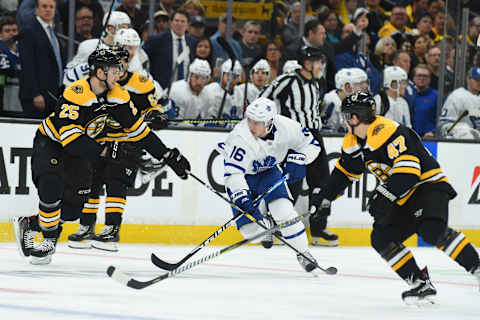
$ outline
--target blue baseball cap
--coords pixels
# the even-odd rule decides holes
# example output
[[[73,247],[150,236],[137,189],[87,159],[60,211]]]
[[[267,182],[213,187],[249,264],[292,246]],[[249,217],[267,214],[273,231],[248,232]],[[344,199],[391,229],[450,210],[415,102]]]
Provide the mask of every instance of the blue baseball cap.
[[[468,72],[467,76],[472,78],[475,79],[480,79],[480,67],[472,67]]]

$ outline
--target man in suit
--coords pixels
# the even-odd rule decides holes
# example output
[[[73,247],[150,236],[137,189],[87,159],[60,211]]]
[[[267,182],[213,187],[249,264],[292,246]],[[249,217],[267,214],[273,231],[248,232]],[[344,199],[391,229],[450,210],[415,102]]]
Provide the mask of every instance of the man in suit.
[[[150,60],[150,71],[155,80],[157,80],[163,88],[168,87],[169,83],[177,80],[186,79],[189,65],[193,60],[196,44],[196,40],[186,33],[189,18],[186,12],[179,10],[173,14],[170,25],[170,29],[160,34],[152,36],[144,45],[144,49]],[[189,53],[181,63],[177,65],[176,62],[180,54],[188,49]]]
[[[20,97],[25,116],[32,118],[44,118],[53,111],[56,102],[55,98],[59,93],[59,88],[62,83],[64,60],[62,57],[63,49],[62,43],[58,40],[54,31],[53,23],[56,6],[56,0],[36,0],[35,15],[30,24],[26,26],[22,33],[22,37],[19,42],[19,47],[20,59],[23,71],[20,75]]]

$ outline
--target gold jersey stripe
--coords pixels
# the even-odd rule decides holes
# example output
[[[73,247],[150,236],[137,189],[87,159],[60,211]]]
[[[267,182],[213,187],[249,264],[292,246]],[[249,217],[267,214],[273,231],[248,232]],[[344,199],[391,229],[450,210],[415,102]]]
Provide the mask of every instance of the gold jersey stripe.
[[[82,135],[82,133],[75,133],[69,136],[69,137],[62,141],[61,142],[63,147],[67,146],[70,143]]]
[[[67,125],[60,128],[59,131],[60,135],[61,135],[66,131],[70,130],[74,128],[77,128],[83,131],[84,131],[84,127],[80,125],[72,124],[68,125]]]
[[[335,168],[336,168],[342,172],[350,181],[355,180],[356,180],[360,179],[361,175],[362,174],[355,174],[348,171],[337,161]]]
[[[452,253],[450,256],[451,258],[455,260],[460,253],[467,244],[469,243],[467,239],[465,238],[461,241],[457,247]]]
[[[419,178],[421,173],[420,170],[418,168],[408,167],[394,167],[392,171],[393,174],[400,173],[412,174],[418,176]]]
[[[44,120],[47,125],[47,126],[49,129],[54,135],[57,140],[60,141],[60,134],[59,134],[51,121],[51,118],[49,117]]]
[[[411,155],[402,155],[398,157],[393,161],[394,164],[400,161],[413,161],[419,163],[420,163],[420,161],[418,157]]]
[[[442,170],[440,168],[436,168],[425,172],[421,174],[420,179],[423,180],[428,179],[432,177],[437,174],[442,173]]]
[[[409,251],[405,256],[394,265],[392,267],[393,270],[396,271],[402,267],[406,262],[412,258],[413,258],[413,255],[411,251]]]

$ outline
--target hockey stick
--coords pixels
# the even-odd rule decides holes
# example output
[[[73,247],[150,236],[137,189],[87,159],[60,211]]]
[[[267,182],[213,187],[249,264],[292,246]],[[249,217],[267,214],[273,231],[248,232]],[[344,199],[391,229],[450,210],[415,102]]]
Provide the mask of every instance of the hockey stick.
[[[178,262],[176,263],[169,263],[162,260],[152,253],[151,256],[151,260],[153,264],[162,269],[170,271],[176,269],[186,261],[209,243],[236,221],[240,217],[244,215],[244,212],[240,212],[218,229],[204,241]],[[263,198],[274,190],[279,186],[285,182],[286,178],[284,175],[281,179],[260,195],[254,200],[254,205],[258,205],[262,198]],[[205,186],[210,189],[210,186],[206,185]],[[253,217],[249,219],[254,219]],[[200,182],[203,184],[203,181]]]
[[[101,36],[105,31],[108,25],[111,15],[112,12],[116,2],[116,0],[112,0],[108,13],[108,15],[104,25],[103,24],[102,30],[95,49],[94,51],[96,51],[98,48],[101,42]]]
[[[231,67],[229,72],[227,78],[226,88],[224,88],[224,92],[219,110],[217,116],[218,119],[220,119],[223,112],[224,107],[226,99],[227,92],[229,91],[232,78],[233,74],[234,66],[236,61],[236,57],[232,48],[228,42],[222,37],[218,37],[216,40],[219,44],[225,51],[229,57],[232,63],[231,62]],[[221,77],[220,81],[220,85],[222,82],[222,78],[224,77]]]
[[[308,212],[293,218],[264,231],[250,238],[245,239],[207,255],[199,259],[184,265],[178,268],[146,281],[140,281],[130,277],[126,274],[120,271],[114,266],[109,266],[106,271],[107,275],[119,283],[134,289],[143,289],[156,283],[184,272],[198,265],[206,262],[218,256],[264,236],[269,233],[271,233],[294,224],[309,216],[310,212]],[[334,274],[337,272],[336,268],[331,267],[326,270],[328,274]]]
[[[290,248],[305,259],[311,263],[317,268],[322,271],[328,274],[333,274],[337,273],[337,269],[334,267],[330,267],[326,269],[320,266],[313,260],[297,249],[285,240],[281,235],[274,233],[273,235],[280,241]],[[240,212],[246,215],[254,222],[262,228],[266,230],[269,229],[265,225],[254,219],[246,212],[235,204],[226,198],[221,194],[215,190],[193,174],[189,172],[189,175],[212,191],[225,201],[229,203],[229,204]]]
[[[446,132],[446,135],[448,135],[453,128],[466,116],[470,113],[468,112],[470,111],[466,110],[449,126]]]
[[[169,119],[168,122],[178,123],[195,124],[214,123],[237,123],[241,121],[243,119]]]

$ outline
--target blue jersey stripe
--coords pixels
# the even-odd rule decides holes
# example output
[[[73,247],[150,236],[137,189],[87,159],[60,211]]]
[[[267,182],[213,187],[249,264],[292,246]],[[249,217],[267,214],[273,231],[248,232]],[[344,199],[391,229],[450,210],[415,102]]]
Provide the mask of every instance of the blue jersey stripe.
[[[236,168],[240,170],[244,173],[246,172],[246,169],[245,169],[240,166],[233,163],[229,163],[225,162],[224,165],[226,166],[230,166]]]
[[[284,236],[284,239],[291,239],[299,236],[305,232],[305,228],[302,229],[302,230],[295,234],[288,236]]]

